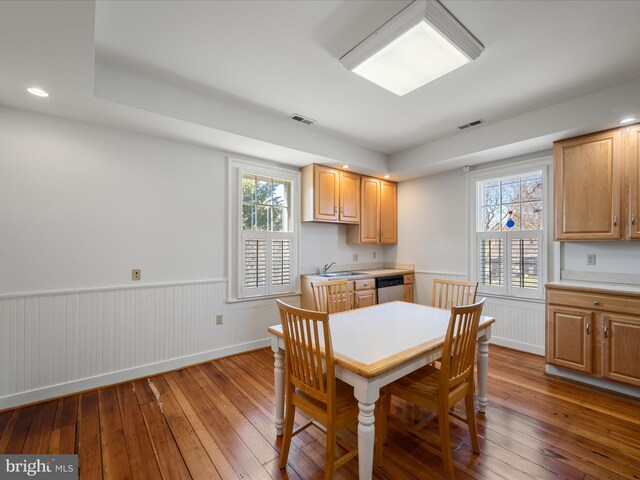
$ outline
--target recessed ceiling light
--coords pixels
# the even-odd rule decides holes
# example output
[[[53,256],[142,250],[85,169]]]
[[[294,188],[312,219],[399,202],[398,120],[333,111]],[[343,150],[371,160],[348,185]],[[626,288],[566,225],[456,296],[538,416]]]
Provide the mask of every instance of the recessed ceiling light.
[[[400,96],[410,92],[476,59],[484,49],[483,45],[436,0],[416,0],[408,6],[340,59],[343,65],[357,74]]]
[[[346,164],[341,167],[344,169],[349,169],[350,167],[350,166]]]
[[[389,179],[390,177],[391,176],[387,174],[385,175],[384,176],[385,179]]]
[[[636,117],[628,117],[619,121],[620,124],[625,124],[634,122],[639,119]]]
[[[47,92],[39,88],[35,87],[31,87],[27,88],[27,90],[30,94],[41,97],[48,97],[49,95]]]

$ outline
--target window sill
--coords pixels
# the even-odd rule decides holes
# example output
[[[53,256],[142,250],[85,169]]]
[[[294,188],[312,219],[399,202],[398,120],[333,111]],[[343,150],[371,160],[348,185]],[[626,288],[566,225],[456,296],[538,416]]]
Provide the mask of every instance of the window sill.
[[[256,301],[261,301],[282,298],[297,296],[301,295],[300,291],[296,292],[293,292],[280,294],[261,296],[242,298],[228,298],[225,302],[229,304]]]
[[[482,297],[499,299],[504,300],[510,300],[514,301],[531,303],[542,304],[546,304],[544,299],[525,297],[505,295],[492,293],[485,293],[478,290],[477,296]]]

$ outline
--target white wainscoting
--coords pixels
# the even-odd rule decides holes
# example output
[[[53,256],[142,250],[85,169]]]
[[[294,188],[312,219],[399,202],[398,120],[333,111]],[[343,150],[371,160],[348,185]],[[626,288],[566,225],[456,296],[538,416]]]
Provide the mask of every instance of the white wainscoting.
[[[0,298],[0,409],[124,381],[268,345],[266,327],[280,322],[274,299],[226,304],[226,279],[206,281],[175,284],[8,296]],[[216,325],[217,314],[223,315],[223,325]],[[298,304],[299,297],[289,297],[290,303]]]
[[[486,297],[486,301],[483,310],[484,315],[493,316],[496,320],[492,332],[491,343],[544,356],[545,350],[545,307],[543,303],[507,298]],[[460,273],[424,271],[416,270],[415,275],[416,291],[416,303],[431,304],[433,278],[440,278],[458,280],[463,280],[467,278],[466,274]]]

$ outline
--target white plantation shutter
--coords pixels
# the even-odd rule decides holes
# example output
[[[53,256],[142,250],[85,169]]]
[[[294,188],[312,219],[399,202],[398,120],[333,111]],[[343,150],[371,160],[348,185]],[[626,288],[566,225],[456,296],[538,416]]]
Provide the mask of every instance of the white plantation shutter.
[[[506,248],[504,239],[504,235],[500,232],[484,232],[478,234],[478,243],[479,247],[478,256],[478,261],[479,283],[484,286],[484,290],[488,292],[499,293],[506,293],[505,280],[505,275],[506,261],[505,254]]]
[[[543,238],[542,231],[522,231],[508,232],[508,236],[510,245],[510,253],[509,264],[511,275],[511,291],[515,294],[519,296],[538,298],[542,293],[542,244]]]
[[[272,286],[278,286],[289,285],[291,280],[291,239],[272,239]]]

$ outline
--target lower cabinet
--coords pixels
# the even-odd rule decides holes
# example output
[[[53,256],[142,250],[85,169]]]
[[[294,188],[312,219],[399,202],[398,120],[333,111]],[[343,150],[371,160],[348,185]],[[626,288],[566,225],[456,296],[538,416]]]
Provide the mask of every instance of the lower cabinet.
[[[640,317],[611,314],[602,314],[603,355],[602,376],[609,379],[634,385],[640,386]]]
[[[640,387],[640,296],[604,293],[572,289],[564,290],[556,286],[547,286],[546,333],[546,362],[552,365],[590,375]]]
[[[352,308],[360,308],[375,305],[377,302],[376,287],[375,278],[372,277],[367,279],[356,280],[353,284],[353,291],[354,289],[353,298],[354,298]]]
[[[559,366],[586,373],[592,373],[592,323],[593,312],[562,307],[550,306],[547,310],[547,362]]]
[[[414,278],[414,274],[405,274],[403,281],[404,285],[403,286],[403,301],[413,303]]]

